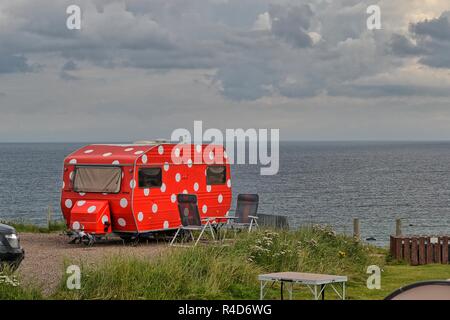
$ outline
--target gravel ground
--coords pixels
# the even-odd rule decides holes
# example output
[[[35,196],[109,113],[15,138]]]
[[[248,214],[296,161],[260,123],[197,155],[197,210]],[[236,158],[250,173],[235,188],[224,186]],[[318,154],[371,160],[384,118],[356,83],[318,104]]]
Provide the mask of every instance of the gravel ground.
[[[64,271],[64,261],[69,261],[73,263],[79,262],[93,264],[100,262],[110,255],[115,254],[151,258],[158,254],[162,250],[167,249],[167,244],[163,243],[151,242],[140,243],[136,246],[126,245],[119,239],[110,239],[101,243],[97,243],[91,247],[87,247],[82,244],[68,244],[68,239],[66,235],[54,233],[50,234],[20,233],[21,246],[25,249],[25,257],[18,271],[22,284],[31,284],[40,286],[45,294],[51,294],[60,282]]]

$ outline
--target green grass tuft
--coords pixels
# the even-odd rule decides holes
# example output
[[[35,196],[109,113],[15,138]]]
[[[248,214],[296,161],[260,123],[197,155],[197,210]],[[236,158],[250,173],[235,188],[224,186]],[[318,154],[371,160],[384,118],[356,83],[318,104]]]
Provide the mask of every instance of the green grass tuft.
[[[15,220],[11,221],[0,221],[0,223],[6,224],[11,226],[15,228],[17,232],[34,233],[48,233],[66,230],[66,225],[64,221],[58,220],[48,222],[47,226],[40,226],[35,224],[20,220]]]
[[[294,232],[282,231],[260,231],[249,234],[241,233],[234,244],[229,246],[199,246],[195,248],[172,248],[152,260],[136,258],[113,256],[99,265],[82,265],[82,290],[67,290],[64,279],[55,297],[65,299],[257,299],[259,295],[259,283],[257,279],[258,274],[267,272],[288,271],[310,272],[347,275],[352,283],[359,283],[365,281],[367,265],[383,262],[374,253],[375,249],[361,244],[349,237],[337,235],[330,229],[316,226]],[[279,290],[276,286],[269,291],[268,298],[275,298],[279,296]],[[296,297],[310,298],[310,294],[304,290],[296,294]]]

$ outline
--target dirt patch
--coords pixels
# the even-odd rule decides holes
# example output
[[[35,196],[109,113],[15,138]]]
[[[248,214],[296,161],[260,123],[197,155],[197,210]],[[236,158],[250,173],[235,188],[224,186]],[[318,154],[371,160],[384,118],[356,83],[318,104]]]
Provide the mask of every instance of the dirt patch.
[[[154,257],[163,250],[167,249],[167,243],[158,243],[154,241],[142,242],[135,246],[125,244],[119,239],[114,238],[98,243],[91,247],[87,247],[82,244],[69,244],[67,236],[60,234],[46,234],[20,233],[21,246],[25,249],[25,258],[18,271],[23,285],[30,284],[41,287],[44,294],[49,295],[54,291],[61,281],[64,271],[64,261],[69,261],[73,263],[95,264],[105,260],[109,256],[116,254],[125,256],[146,257],[150,258]]]

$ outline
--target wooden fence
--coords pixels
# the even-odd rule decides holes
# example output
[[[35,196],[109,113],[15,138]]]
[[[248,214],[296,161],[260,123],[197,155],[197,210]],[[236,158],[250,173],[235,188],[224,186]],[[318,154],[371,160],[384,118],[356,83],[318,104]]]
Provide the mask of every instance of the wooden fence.
[[[289,225],[288,221],[287,216],[276,215],[266,214],[258,214],[258,225],[262,226],[263,227],[268,227],[280,229],[289,229]]]
[[[449,237],[447,236],[436,237],[422,236],[415,237],[403,236],[390,236],[390,251],[393,258],[397,260],[401,260],[413,265],[422,265],[436,263],[449,264]]]

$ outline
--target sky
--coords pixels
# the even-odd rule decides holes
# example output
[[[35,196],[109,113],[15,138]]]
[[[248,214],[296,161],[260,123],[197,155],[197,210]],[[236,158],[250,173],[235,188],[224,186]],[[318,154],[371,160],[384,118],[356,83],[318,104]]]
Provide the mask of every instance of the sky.
[[[282,140],[450,140],[450,0],[112,0],[0,0],[0,142],[17,142],[130,141],[169,137],[176,128],[192,129],[194,120],[202,120],[204,129],[271,128],[279,129]],[[77,4],[82,12],[81,30],[70,30],[66,28],[67,6]],[[368,30],[366,8],[377,4],[381,10],[381,30]]]

